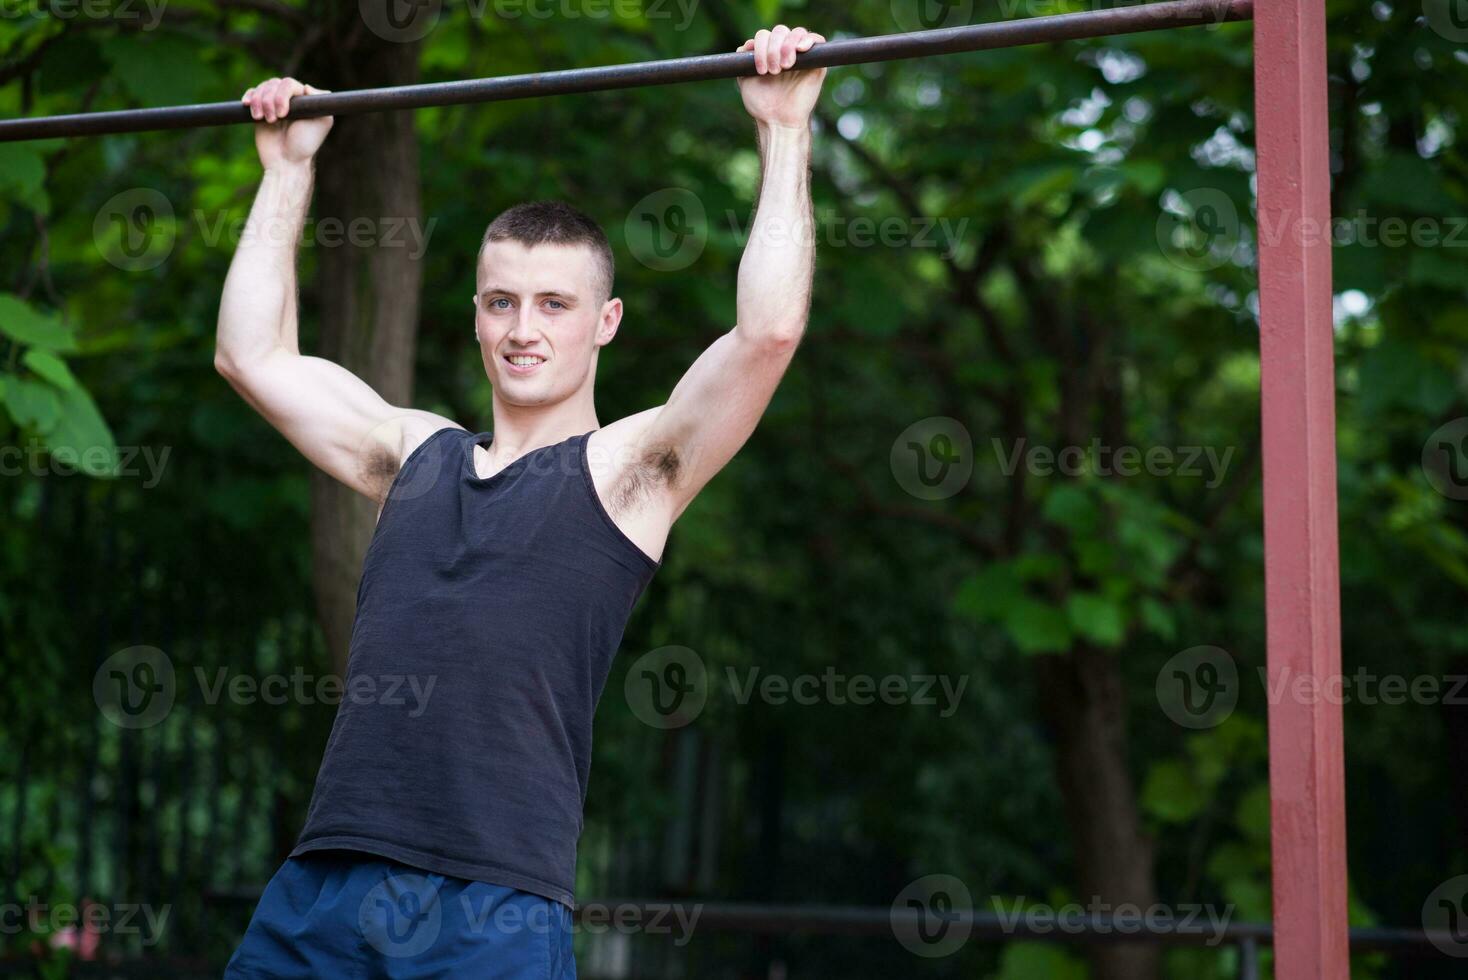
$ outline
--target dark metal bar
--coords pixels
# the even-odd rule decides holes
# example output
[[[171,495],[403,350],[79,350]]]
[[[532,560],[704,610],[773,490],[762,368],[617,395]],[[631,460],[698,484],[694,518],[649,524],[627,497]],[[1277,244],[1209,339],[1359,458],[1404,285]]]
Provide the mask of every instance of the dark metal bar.
[[[1168,0],[1101,10],[828,42],[798,56],[797,68],[831,67],[1018,46],[1252,19],[1254,0]],[[753,53],[727,53],[629,64],[305,96],[292,99],[291,115],[300,118],[509,100],[755,75]],[[188,128],[252,122],[247,107],[237,101],[193,105],[0,120],[0,142]]]
[[[602,925],[628,920],[670,922],[670,910],[679,910],[695,931],[750,935],[891,936],[896,923],[915,924],[922,912],[870,906],[791,905],[679,899],[650,900],[613,898],[581,899],[575,912],[579,921]],[[1143,942],[1173,945],[1240,946],[1245,958],[1254,955],[1256,972],[1259,947],[1275,943],[1276,929],[1268,922],[1230,922],[1213,927],[1203,920],[1164,930],[1132,916],[1124,924],[1117,917],[1089,913],[1049,929],[1032,928],[1022,915],[1011,920],[991,912],[956,910],[954,922],[964,924],[975,942],[1021,940],[1067,943]],[[1352,951],[1379,951],[1398,956],[1441,957],[1441,949],[1455,942],[1449,932],[1387,927],[1359,927],[1348,930]],[[261,886],[206,890],[202,898],[206,905],[250,905],[260,900]]]
[[[1259,980],[1260,976],[1258,941],[1251,937],[1242,940],[1239,944],[1240,963],[1239,968],[1239,980]]]

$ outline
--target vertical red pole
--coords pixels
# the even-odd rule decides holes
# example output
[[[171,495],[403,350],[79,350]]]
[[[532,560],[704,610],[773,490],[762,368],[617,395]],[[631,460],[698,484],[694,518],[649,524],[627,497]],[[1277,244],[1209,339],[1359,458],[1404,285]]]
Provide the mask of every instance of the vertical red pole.
[[[1260,288],[1265,560],[1269,689],[1292,691],[1297,678],[1315,677],[1318,691],[1341,689],[1325,682],[1340,675],[1339,597],[1325,10],[1325,0],[1259,0],[1255,5],[1255,60]],[[1345,980],[1349,975],[1345,850],[1343,735],[1340,705],[1325,697],[1292,699],[1288,694],[1269,706],[1270,769],[1276,974],[1282,980]]]

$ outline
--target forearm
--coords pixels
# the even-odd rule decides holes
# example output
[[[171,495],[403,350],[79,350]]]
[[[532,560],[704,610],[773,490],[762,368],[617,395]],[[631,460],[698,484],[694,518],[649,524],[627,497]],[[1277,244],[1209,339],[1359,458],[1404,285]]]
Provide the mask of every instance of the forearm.
[[[761,187],[750,238],[739,268],[737,299],[737,329],[751,338],[797,342],[804,329],[810,308],[815,252],[813,209],[809,184],[811,135],[808,127],[798,129],[760,124],[759,131],[762,172]]]
[[[313,179],[310,162],[266,169],[225,282],[219,312],[216,361],[222,369],[246,365],[279,349],[298,354],[296,265],[298,244],[309,205]]]

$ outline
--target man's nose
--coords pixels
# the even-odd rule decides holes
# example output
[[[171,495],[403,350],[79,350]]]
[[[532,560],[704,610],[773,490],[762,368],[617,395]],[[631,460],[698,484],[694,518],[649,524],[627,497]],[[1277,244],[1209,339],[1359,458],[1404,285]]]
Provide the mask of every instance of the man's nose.
[[[533,313],[530,309],[522,309],[517,316],[508,337],[514,342],[520,344],[531,344],[538,338],[538,331],[532,321]]]

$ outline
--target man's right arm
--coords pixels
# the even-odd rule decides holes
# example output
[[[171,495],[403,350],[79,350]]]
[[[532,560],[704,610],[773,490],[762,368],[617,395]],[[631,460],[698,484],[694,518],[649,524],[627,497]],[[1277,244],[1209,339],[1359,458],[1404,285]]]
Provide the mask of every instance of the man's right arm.
[[[241,396],[319,468],[357,491],[381,502],[402,460],[432,432],[455,423],[431,413],[395,407],[383,400],[370,386],[341,366],[320,358],[301,355],[298,344],[296,261],[298,244],[311,198],[314,155],[332,125],[331,118],[284,121],[292,95],[315,91],[291,79],[273,79],[245,93],[257,121],[256,141],[265,173],[227,276],[219,313],[215,366]]]

